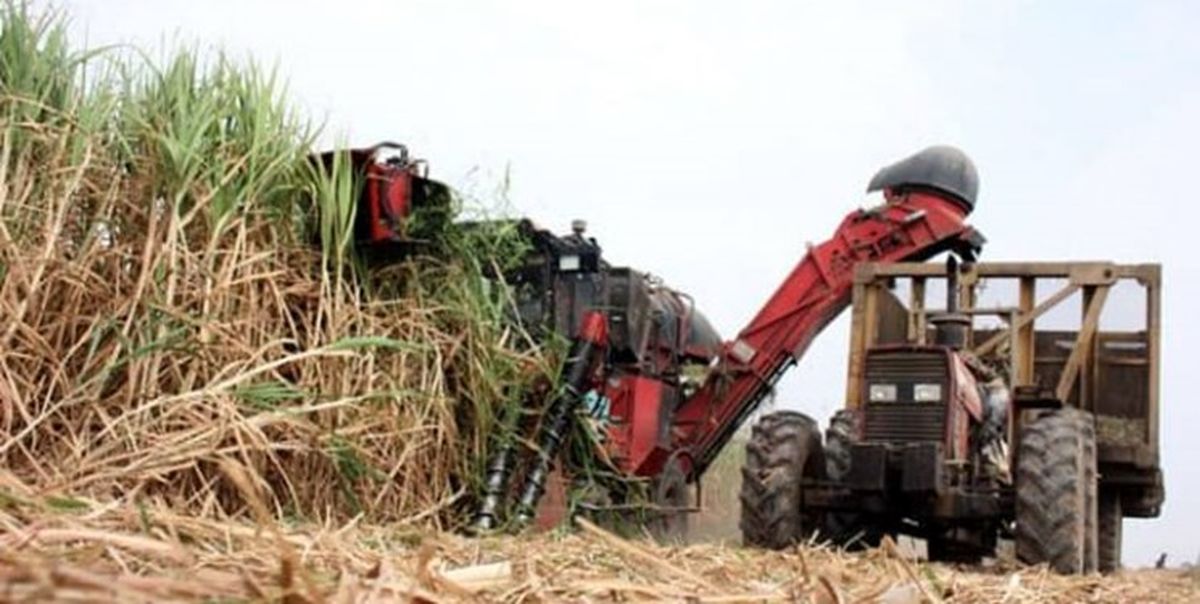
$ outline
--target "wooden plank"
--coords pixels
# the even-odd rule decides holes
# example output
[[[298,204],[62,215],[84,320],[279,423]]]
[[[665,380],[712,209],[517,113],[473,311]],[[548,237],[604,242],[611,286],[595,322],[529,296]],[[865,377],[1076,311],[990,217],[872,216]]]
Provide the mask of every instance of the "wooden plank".
[[[959,313],[972,317],[976,309],[977,297],[977,279],[969,275],[961,275],[958,295],[959,299],[958,304]],[[971,349],[974,345],[974,322],[972,319],[967,330],[966,340],[964,344],[964,349]]]
[[[1092,261],[1090,262],[990,262],[972,264],[971,270],[976,278],[1010,278],[1031,277],[1050,278],[1068,278],[1075,274],[1112,268],[1114,277],[1118,276],[1115,265],[1110,262]],[[937,263],[872,263],[863,266],[864,276],[868,276],[870,280],[882,277],[916,276],[945,276],[945,267]]]
[[[1078,388],[1078,407],[1094,413],[1095,409],[1095,402],[1093,396],[1095,389],[1094,381],[1097,373],[1094,369],[1094,360],[1096,356],[1096,342],[1099,338],[1093,337],[1086,345],[1087,349],[1083,357],[1084,361],[1080,364],[1077,384]],[[1088,313],[1096,294],[1096,288],[1092,286],[1084,286],[1082,292],[1081,321],[1086,322]]]
[[[926,342],[925,302],[926,298],[926,278],[918,277],[911,280],[910,301],[909,305],[910,315],[908,330],[908,341],[923,346]]]
[[[973,278],[1020,278],[1024,277],[1047,278],[1076,278],[1086,281],[1101,281],[1093,284],[1109,283],[1115,279],[1129,279],[1150,280],[1161,271],[1161,265],[1156,263],[1142,264],[1116,264],[1105,261],[1086,261],[1082,262],[990,262],[971,264],[969,271]],[[864,283],[887,277],[946,277],[943,264],[906,262],[902,263],[865,263],[858,266],[855,275],[855,281]]]
[[[912,341],[908,337],[909,324],[910,322],[908,309],[893,292],[881,286],[876,288],[875,333],[873,344],[905,344]]]
[[[1084,320],[1072,351],[1063,369],[1056,391],[1056,396],[1059,400],[1064,402],[1068,399],[1082,365],[1090,359],[1090,347],[1094,339],[1098,326],[1101,313],[1109,291],[1109,286],[1098,286],[1088,304]]]
[[[863,333],[865,346],[864,351],[874,346],[877,342],[878,337],[879,301],[879,296],[881,289],[881,285],[871,285],[866,287],[865,293],[867,297],[865,304],[866,313]]]
[[[1014,307],[1003,307],[997,306],[991,307],[964,309],[960,308],[958,313],[970,316],[994,316],[1001,317],[1008,320],[1015,313],[1020,309]]]
[[[974,353],[981,356],[991,351],[1008,337],[1011,330],[1020,329],[1032,324],[1036,319],[1057,305],[1081,288],[1076,284],[1068,284],[1040,304],[1028,313],[1024,313],[1018,317],[1014,324],[996,334],[982,344],[975,348]]]
[[[1147,409],[1148,442],[1153,452],[1154,464],[1158,464],[1159,446],[1159,385],[1161,361],[1160,356],[1161,334],[1161,270],[1156,265],[1142,280],[1147,293],[1146,309],[1147,313],[1146,327],[1147,333],[1148,374]]]
[[[1015,320],[1009,330],[1015,330],[1015,344],[1012,355],[1012,360],[1014,375],[1014,385],[1033,385],[1034,379],[1035,322],[1032,318],[1019,326]],[[1020,316],[1031,316],[1036,304],[1036,279],[1032,277],[1024,277],[1020,279],[1018,307]]]
[[[861,400],[861,388],[865,370],[865,354],[866,340],[865,336],[867,287],[864,283],[855,283],[852,290],[852,310],[850,336],[845,407],[850,408],[856,408]]]

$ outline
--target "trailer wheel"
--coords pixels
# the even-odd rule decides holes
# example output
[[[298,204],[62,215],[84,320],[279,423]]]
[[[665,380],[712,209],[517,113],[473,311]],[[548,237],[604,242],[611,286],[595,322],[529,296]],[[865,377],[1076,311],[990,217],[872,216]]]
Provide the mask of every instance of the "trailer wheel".
[[[1098,511],[1098,541],[1099,571],[1105,573],[1114,572],[1120,569],[1121,561],[1123,511],[1119,492],[1114,489],[1105,489],[1100,491]]]
[[[1095,531],[1094,515],[1088,509],[1094,509],[1095,499],[1089,500],[1089,481],[1095,485],[1094,432],[1087,429],[1085,422],[1091,420],[1090,415],[1076,409],[1059,409],[1040,413],[1023,429],[1020,440],[1016,487],[1016,546],[1018,559],[1030,564],[1048,563],[1053,570],[1067,575],[1088,571],[1088,533]]]
[[[1094,417],[1089,413],[1079,412],[1075,414],[1084,434],[1085,454],[1086,515],[1084,572],[1097,572],[1099,568],[1098,491],[1098,459]]]
[[[746,457],[742,470],[740,530],[746,545],[771,549],[781,549],[809,537],[817,525],[812,515],[803,513],[801,503],[804,478],[823,478],[825,462],[817,423],[805,415],[791,411],[780,411],[762,417],[753,428],[751,438],[746,447]]]
[[[678,457],[671,457],[653,481],[652,488],[653,503],[664,508],[675,508],[675,510],[657,514],[648,524],[649,531],[656,541],[664,544],[679,545],[687,543],[689,528],[689,513],[683,509],[688,507],[690,499],[686,474]]]

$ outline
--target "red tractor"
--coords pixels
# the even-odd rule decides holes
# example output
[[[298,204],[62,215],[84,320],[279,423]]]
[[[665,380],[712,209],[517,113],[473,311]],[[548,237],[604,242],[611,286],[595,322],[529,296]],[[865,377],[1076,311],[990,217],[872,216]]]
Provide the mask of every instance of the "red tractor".
[[[884,535],[910,535],[925,540],[929,559],[970,563],[996,554],[998,539],[1011,539],[1020,561],[1046,564],[1061,573],[1108,572],[1120,567],[1122,518],[1158,516],[1165,496],[1158,447],[1158,353],[1160,337],[1161,270],[1157,264],[1121,265],[1103,262],[1027,262],[958,264],[952,255],[945,264],[870,261],[857,266],[852,281],[853,319],[846,406],[832,418],[823,436],[815,420],[797,411],[777,411],[758,420],[747,446],[743,471],[741,529],[746,543],[776,549],[812,537],[851,547],[876,545]],[[936,177],[938,165],[920,154],[881,171],[871,188],[883,188],[889,204],[898,202],[916,179],[954,194],[954,185]],[[1144,290],[1145,326],[1137,331],[1105,331],[1102,316],[1109,293],[1123,284]],[[1072,298],[1081,300],[1078,329],[1037,329],[1039,319]],[[1014,294],[1015,304],[977,305],[979,290],[986,285],[992,293]],[[946,305],[937,310],[927,307],[927,285],[945,285]],[[1058,290],[1038,301],[1038,285],[1056,281]],[[1125,299],[1123,318],[1127,323],[1134,300]],[[908,288],[908,305],[893,294]]]
[[[952,261],[944,267],[922,262],[859,265],[854,281],[852,332],[846,406],[834,415],[823,437],[814,420],[791,410],[762,417],[748,444],[742,496],[742,530],[748,543],[775,548],[817,535],[845,546],[873,545],[884,535],[908,534],[925,540],[930,559],[971,562],[995,554],[998,539],[1011,539],[1019,559],[1067,573],[1114,570],[1120,566],[1122,517],[1157,517],[1164,498],[1157,437],[1161,275],[1158,264],[1122,265],[1104,262],[1020,262],[959,265]],[[1145,326],[1135,331],[1105,331],[1102,316],[1110,291],[1134,292],[1130,285],[1144,289]],[[1040,318],[1076,297],[1082,301],[1078,329],[1039,329]],[[926,286],[945,284],[946,306],[936,309],[926,306]],[[978,292],[985,287],[990,294],[1014,294],[1015,304],[977,304]],[[1126,324],[1136,300],[1125,297],[1118,312]],[[1038,286],[1050,283],[1058,287],[1039,301]],[[894,292],[908,292],[907,305]]]

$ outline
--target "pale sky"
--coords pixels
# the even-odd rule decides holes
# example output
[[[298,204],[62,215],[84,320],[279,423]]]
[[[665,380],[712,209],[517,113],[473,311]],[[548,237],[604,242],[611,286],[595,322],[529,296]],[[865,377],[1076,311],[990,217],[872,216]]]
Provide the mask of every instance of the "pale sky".
[[[1162,437],[1167,496],[1162,518],[1125,521],[1125,562],[1146,565],[1164,551],[1173,563],[1198,560],[1200,529],[1188,510],[1200,510],[1200,450],[1196,355],[1184,346],[1200,342],[1192,309],[1200,297],[1196,201],[1185,198],[1195,179],[1196,141],[1200,140],[1200,4],[1184,2],[865,2],[558,1],[381,1],[79,0],[63,2],[91,45],[130,41],[152,49],[175,37],[277,63],[301,106],[356,145],[397,139],[431,162],[434,177],[485,196],[509,169],[512,206],[546,226],[565,231],[572,218],[586,218],[610,260],[653,272],[693,296],[725,336],[736,334],[803,254],[805,242],[826,239],[845,213],[869,201],[862,189],[877,168],[932,143],[954,143],[973,157],[981,173],[981,195],[972,222],[989,237],[983,260],[1107,259],[1165,264]],[[825,421],[843,398],[847,333],[845,316],[826,331],[780,388],[780,400]]]

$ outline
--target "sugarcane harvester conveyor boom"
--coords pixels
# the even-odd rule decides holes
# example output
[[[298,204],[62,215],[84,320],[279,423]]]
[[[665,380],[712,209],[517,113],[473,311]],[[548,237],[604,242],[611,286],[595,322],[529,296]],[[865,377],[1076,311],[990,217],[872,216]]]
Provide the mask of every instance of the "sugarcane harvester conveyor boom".
[[[532,469],[525,470],[515,503],[515,521],[525,524],[534,516],[547,476],[561,448],[571,419],[589,392],[608,402],[607,455],[625,475],[650,479],[654,503],[667,510],[687,507],[687,484],[697,481],[732,435],[771,390],[784,371],[798,361],[817,334],[849,304],[855,266],[863,262],[921,261],[948,250],[972,259],[984,240],[965,220],[973,208],[977,180],[970,160],[955,150],[939,146],[916,155],[909,171],[877,177],[869,189],[883,191],[885,204],[849,213],[829,240],[811,247],[750,323],[732,340],[723,343],[686,296],[656,283],[639,272],[588,259],[578,262],[572,258],[585,243],[581,230],[562,240],[551,266],[579,266],[584,274],[557,274],[548,290],[558,308],[571,308],[573,344],[562,386],[538,432]],[[479,528],[494,528],[502,518],[512,460],[506,448],[489,465],[488,489],[476,519]],[[652,525],[660,535],[677,538],[687,523],[680,513]],[[703,367],[700,379],[684,366]]]

